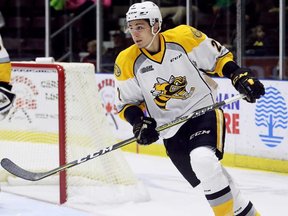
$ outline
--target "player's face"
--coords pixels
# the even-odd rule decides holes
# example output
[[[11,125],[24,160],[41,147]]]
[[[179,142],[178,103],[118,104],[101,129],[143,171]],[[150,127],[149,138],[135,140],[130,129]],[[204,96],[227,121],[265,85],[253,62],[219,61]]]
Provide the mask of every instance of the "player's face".
[[[135,20],[129,22],[129,32],[130,32],[134,42],[138,47],[139,48],[143,48],[149,45],[153,37],[152,33],[151,32],[151,28],[147,21],[143,20]]]

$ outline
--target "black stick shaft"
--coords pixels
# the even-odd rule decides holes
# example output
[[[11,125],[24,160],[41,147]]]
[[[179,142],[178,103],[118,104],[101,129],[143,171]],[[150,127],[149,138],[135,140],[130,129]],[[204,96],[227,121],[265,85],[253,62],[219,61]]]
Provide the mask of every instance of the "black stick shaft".
[[[87,155],[87,156],[64,165],[49,171],[40,173],[31,172],[24,169],[18,166],[8,158],[1,159],[1,164],[3,168],[12,174],[23,179],[31,181],[37,181],[52,175],[70,168],[95,158],[122,147],[137,141],[135,137],[130,138],[103,149],[97,152]],[[205,113],[216,109],[245,97],[244,95],[238,95],[233,97],[203,108],[195,111],[192,114],[178,118],[171,122],[157,127],[158,132],[187,121],[189,120],[205,114]]]

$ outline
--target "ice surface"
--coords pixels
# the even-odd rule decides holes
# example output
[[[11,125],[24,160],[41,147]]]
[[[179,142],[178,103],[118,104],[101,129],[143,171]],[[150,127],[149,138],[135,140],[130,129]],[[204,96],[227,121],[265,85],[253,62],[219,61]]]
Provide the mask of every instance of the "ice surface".
[[[164,158],[130,153],[124,153],[127,160],[138,179],[146,185],[151,195],[151,201],[140,203],[129,203],[118,205],[99,205],[95,206],[68,204],[61,206],[14,195],[2,191],[0,194],[0,216],[42,216],[47,215],[60,216],[65,215],[74,216],[84,216],[88,215],[105,216],[145,216],[149,215],[154,216],[212,216],[214,215],[207,202],[200,186],[193,189],[178,172],[168,158]],[[273,173],[232,168],[226,168],[234,178],[244,195],[252,201],[256,208],[262,216],[270,216],[287,215],[288,209],[288,175],[284,175]],[[28,190],[27,195],[32,192]],[[12,192],[17,194],[17,191]]]

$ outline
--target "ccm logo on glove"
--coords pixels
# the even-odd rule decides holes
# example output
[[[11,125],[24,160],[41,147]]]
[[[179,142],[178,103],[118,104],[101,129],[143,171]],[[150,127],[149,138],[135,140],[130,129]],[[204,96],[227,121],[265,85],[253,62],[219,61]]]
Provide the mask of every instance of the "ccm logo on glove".
[[[238,68],[233,74],[231,78],[232,82],[233,85],[238,92],[242,94],[246,95],[245,100],[250,103],[255,103],[257,98],[258,99],[263,95],[265,94],[265,90],[264,86],[255,76],[251,71],[250,69],[246,68]]]

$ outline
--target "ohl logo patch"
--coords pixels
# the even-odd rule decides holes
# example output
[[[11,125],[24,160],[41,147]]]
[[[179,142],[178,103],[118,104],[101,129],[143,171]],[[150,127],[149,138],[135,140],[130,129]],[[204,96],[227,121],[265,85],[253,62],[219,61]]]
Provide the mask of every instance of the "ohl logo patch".
[[[260,131],[264,134],[259,134],[261,140],[266,146],[271,147],[275,147],[279,145],[284,140],[284,136],[287,132],[288,118],[287,105],[284,99],[281,94],[276,88],[272,87],[268,87],[266,90],[266,94],[259,99],[256,104],[255,120],[255,124],[260,127],[265,129]]]
[[[195,89],[193,86],[188,93],[186,90],[187,82],[185,75],[184,77],[178,76],[180,77],[174,77],[172,74],[168,82],[164,79],[159,77],[155,80],[158,82],[154,84],[154,90],[151,90],[152,95],[156,97],[155,98],[154,101],[159,108],[163,110],[167,111],[166,107],[167,103],[170,99],[178,99],[185,100],[191,97]]]

